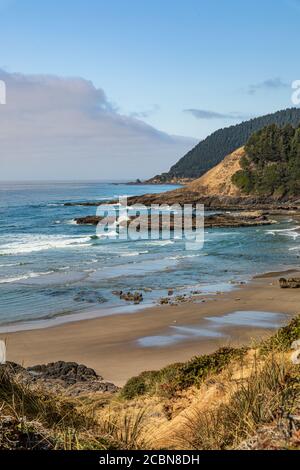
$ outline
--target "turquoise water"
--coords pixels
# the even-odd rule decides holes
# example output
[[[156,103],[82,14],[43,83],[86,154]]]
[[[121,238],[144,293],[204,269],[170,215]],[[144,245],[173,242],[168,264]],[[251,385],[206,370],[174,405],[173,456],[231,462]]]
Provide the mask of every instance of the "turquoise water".
[[[232,288],[232,281],[249,280],[253,274],[267,271],[287,269],[299,264],[299,235],[296,221],[288,217],[275,226],[229,229],[206,229],[204,249],[198,252],[187,251],[183,240],[156,240],[127,241],[105,240],[96,237],[96,229],[92,226],[79,226],[73,223],[74,217],[96,214],[96,207],[64,206],[65,202],[105,200],[121,196],[165,191],[175,187],[163,186],[140,186],[105,183],[0,183],[0,325],[16,322],[26,322],[39,319],[45,319],[107,307],[119,308],[126,304],[113,294],[114,290],[143,290],[144,305],[150,305],[166,293],[169,288],[175,288],[175,294],[197,289],[207,292],[223,291]]]

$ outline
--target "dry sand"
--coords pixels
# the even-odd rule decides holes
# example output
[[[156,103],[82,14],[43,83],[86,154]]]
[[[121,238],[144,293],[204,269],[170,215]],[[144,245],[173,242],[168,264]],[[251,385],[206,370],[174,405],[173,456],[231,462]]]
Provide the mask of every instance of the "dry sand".
[[[205,303],[189,303],[176,306],[156,306],[133,313],[117,314],[94,319],[78,321],[48,328],[0,334],[0,338],[7,341],[8,360],[26,365],[24,366],[61,360],[83,363],[93,368],[107,380],[122,385],[128,378],[145,370],[157,369],[170,363],[188,360],[192,356],[214,351],[222,345],[236,345],[247,344],[271,333],[273,329],[228,325],[221,330],[227,335],[220,338],[197,337],[165,346],[142,348],[138,343],[138,339],[147,336],[169,334],[171,326],[190,326],[208,328],[209,321],[204,317],[219,316],[236,311],[262,311],[284,313],[287,321],[299,311],[300,289],[280,289],[278,283],[279,272],[269,276],[256,277],[253,281],[230,292],[207,297]]]

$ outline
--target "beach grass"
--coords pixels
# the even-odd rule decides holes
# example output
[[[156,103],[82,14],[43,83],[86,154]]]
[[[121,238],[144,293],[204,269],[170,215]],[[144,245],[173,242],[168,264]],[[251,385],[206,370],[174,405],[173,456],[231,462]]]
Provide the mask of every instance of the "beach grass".
[[[265,447],[276,446],[287,449],[300,447],[300,440],[294,438],[298,431],[297,422],[300,412],[300,367],[292,363],[289,350],[293,341],[299,338],[300,316],[296,316],[291,322],[254,348],[222,348],[211,354],[195,357],[184,363],[173,364],[156,371],[145,372],[129,380],[119,393],[104,395],[92,393],[79,397],[58,395],[32,383],[26,383],[8,367],[0,367],[0,449],[53,449],[82,450],[86,449],[105,450],[121,449],[126,450],[149,449],[233,449],[253,446],[254,440],[257,446]],[[261,437],[271,432],[273,437],[259,444]]]

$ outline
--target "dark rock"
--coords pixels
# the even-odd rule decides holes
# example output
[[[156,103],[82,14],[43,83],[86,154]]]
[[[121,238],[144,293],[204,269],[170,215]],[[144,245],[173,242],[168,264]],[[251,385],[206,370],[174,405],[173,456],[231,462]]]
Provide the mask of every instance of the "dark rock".
[[[84,384],[80,383],[77,383],[69,388],[69,392],[67,392],[71,395],[78,395],[83,393],[100,392],[116,393],[119,389],[117,386],[112,383],[108,382],[98,381],[92,381]]]
[[[261,215],[259,211],[238,212],[234,214],[230,214],[224,213],[205,216],[204,221],[204,226],[208,228],[245,227],[254,226],[269,225],[275,223],[264,215]],[[185,220],[180,218],[176,218],[172,212],[169,218],[165,220],[160,216],[154,227],[150,215],[139,215],[138,217],[140,226],[146,227],[149,231],[153,229],[161,231],[164,229],[169,229],[172,233],[175,229],[178,230],[190,229],[195,230],[196,228],[197,219],[195,215],[189,217]],[[78,225],[87,224],[97,225],[104,218],[97,216],[87,216],[74,219]],[[120,222],[121,225],[128,224],[137,219],[137,216],[130,216],[128,220]],[[115,221],[114,217],[111,222]]]
[[[290,278],[288,279],[284,278],[280,278],[279,280],[279,284],[281,288],[300,288],[300,278]]]
[[[75,362],[71,362],[57,361],[57,362],[46,364],[48,365],[38,365],[27,368],[27,371],[41,378],[45,378],[58,379],[62,380],[69,384],[73,384],[79,382],[86,381],[94,379],[102,380],[102,377],[98,376],[94,370],[83,365],[79,365]]]
[[[103,200],[101,201],[91,201],[73,202],[68,202],[64,203],[64,206],[69,207],[79,206],[96,207],[106,202]]]
[[[86,224],[89,225],[97,225],[103,218],[104,217],[96,216],[85,216],[87,217],[82,217],[76,218],[74,219],[77,224],[82,225]]]
[[[16,363],[8,361],[4,364],[0,364],[0,370],[9,373],[13,374],[17,374],[21,373],[26,372],[26,369],[20,365]]]
[[[4,365],[0,365],[0,373],[3,371],[13,378],[17,377],[18,382],[26,384],[26,386],[36,385],[52,393],[76,396],[93,392],[106,393],[114,393],[120,389],[113,384],[108,382],[104,382],[102,377],[97,374],[93,369],[81,364],[74,362],[57,361],[52,363],[37,365],[25,368],[17,364],[8,362]]]
[[[107,300],[96,291],[83,290],[79,292],[74,296],[74,300],[78,302],[98,303],[103,303],[107,301]]]
[[[119,295],[120,299],[124,300],[128,302],[133,302],[136,304],[138,304],[143,301],[143,294],[139,292],[133,292],[133,293],[129,291],[127,293],[122,291],[114,291],[115,295]]]
[[[0,415],[0,450],[51,450],[55,448],[55,443],[49,434],[49,432],[44,429],[42,425],[36,422],[31,422],[15,416],[6,416]]]
[[[270,214],[280,214],[299,209],[299,200],[295,199],[279,201],[273,198],[264,196],[235,197],[231,196],[221,196],[217,195],[213,196],[206,196],[198,192],[193,191],[188,188],[180,188],[175,190],[156,194],[146,194],[139,196],[133,196],[128,198],[128,205],[141,204],[147,205],[156,204],[181,204],[203,204],[207,209],[216,211],[233,210],[231,211],[250,210],[256,210],[269,211]]]

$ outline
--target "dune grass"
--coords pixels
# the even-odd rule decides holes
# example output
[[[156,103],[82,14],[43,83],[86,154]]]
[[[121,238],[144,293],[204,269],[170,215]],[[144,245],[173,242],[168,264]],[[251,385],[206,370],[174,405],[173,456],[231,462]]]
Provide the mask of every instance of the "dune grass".
[[[144,372],[130,379],[117,395],[91,395],[72,398],[52,393],[32,383],[26,383],[6,367],[0,366],[0,449],[62,449],[129,450],[159,448],[159,425],[168,426],[172,431],[173,421],[180,412],[179,428],[177,423],[176,448],[200,449],[230,449],[238,447],[242,441],[251,438],[262,426],[269,425],[280,426],[287,417],[300,414],[300,368],[292,363],[288,352],[293,341],[300,338],[300,315],[268,339],[262,342],[255,348],[222,348],[212,354],[196,357],[185,363],[172,364],[157,371]],[[214,395],[213,401],[207,401],[205,408],[197,405],[197,396],[203,397],[217,385],[221,385],[223,393]],[[189,412],[182,422],[185,406],[189,406]],[[171,410],[167,417],[164,413],[165,408]]]
[[[235,360],[241,360],[245,354],[247,350],[246,348],[236,348],[224,347],[209,355],[197,356],[185,363],[175,363],[157,371],[142,372],[139,376],[133,377],[127,381],[121,392],[121,396],[126,399],[131,399],[146,394],[157,394],[164,397],[172,397],[176,392],[187,388],[191,386],[199,386],[209,375],[219,373],[231,362]]]
[[[299,372],[283,354],[279,357],[272,354],[261,364],[254,364],[252,373],[240,383],[236,384],[226,402],[207,411],[197,412],[187,419],[184,428],[184,432],[179,436],[184,446],[193,449],[214,449],[218,450],[234,448],[242,441],[254,435],[260,427],[272,423],[278,425],[283,418],[292,414],[294,410],[300,407],[300,389]]]
[[[300,314],[294,318],[285,326],[278,329],[276,333],[269,338],[270,339],[265,340],[260,344],[259,349],[262,354],[267,354],[273,351],[280,352],[284,352],[289,350],[293,341],[300,339]]]

